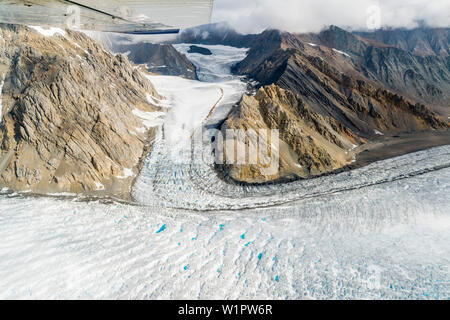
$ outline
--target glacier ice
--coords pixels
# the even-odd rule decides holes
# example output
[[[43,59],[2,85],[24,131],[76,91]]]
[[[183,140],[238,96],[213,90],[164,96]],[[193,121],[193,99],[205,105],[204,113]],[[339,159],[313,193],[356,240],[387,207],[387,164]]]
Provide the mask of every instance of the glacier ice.
[[[103,200],[92,200],[73,197],[41,197],[6,192],[0,196],[0,298],[29,298],[180,299],[245,299],[346,299],[350,298],[405,299],[449,299],[450,215],[450,169],[446,168],[403,179],[296,201],[291,203],[264,208],[205,212],[134,205]]]

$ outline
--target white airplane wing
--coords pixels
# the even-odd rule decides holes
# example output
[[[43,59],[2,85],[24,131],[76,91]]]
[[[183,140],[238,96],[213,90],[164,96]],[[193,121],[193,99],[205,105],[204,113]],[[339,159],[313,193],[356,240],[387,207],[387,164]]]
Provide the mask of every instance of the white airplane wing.
[[[139,34],[176,33],[181,29],[208,23],[210,21],[214,0],[94,0],[0,0],[0,23],[11,23],[18,24],[48,26],[122,33]]]

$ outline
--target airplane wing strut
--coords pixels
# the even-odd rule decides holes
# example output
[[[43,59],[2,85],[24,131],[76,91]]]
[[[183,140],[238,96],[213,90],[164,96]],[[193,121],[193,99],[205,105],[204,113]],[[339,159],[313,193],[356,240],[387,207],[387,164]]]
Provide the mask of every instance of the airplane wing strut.
[[[106,1],[96,0],[0,0],[0,23],[10,23],[58,27],[67,28],[68,10],[72,5],[79,8],[80,29],[133,34],[153,34],[176,33],[181,29],[211,22],[210,21],[214,0],[112,0]]]

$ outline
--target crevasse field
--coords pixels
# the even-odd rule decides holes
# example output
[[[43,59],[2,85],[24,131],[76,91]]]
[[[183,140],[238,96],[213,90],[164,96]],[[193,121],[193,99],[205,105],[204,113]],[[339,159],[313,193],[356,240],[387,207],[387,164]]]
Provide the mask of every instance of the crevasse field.
[[[208,161],[193,161],[189,132],[213,125],[222,119],[247,88],[243,80],[230,75],[229,66],[245,57],[245,50],[221,46],[208,46],[214,56],[188,55],[199,68],[200,82],[173,77],[151,76],[151,81],[166,100],[157,102],[168,107],[151,155],[147,158],[133,190],[134,203],[66,196],[43,197],[4,191],[0,194],[0,298],[101,299],[336,299],[368,298],[383,299],[450,299],[450,146],[436,148],[376,163],[353,171],[306,181],[260,187],[229,186],[218,178]],[[186,53],[190,45],[180,44],[177,49]]]

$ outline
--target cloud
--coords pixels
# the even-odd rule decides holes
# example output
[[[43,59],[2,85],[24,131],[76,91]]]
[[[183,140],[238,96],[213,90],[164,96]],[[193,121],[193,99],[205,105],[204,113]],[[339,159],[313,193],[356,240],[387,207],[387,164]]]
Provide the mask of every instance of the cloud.
[[[381,26],[413,28],[424,22],[430,26],[441,27],[449,27],[450,0],[433,1],[429,0],[293,0],[215,0],[215,6],[212,18],[214,22],[226,21],[238,30],[245,33],[258,32],[268,28],[275,28],[293,32],[311,32],[318,31],[324,27],[332,24],[353,29],[365,29],[374,22],[379,22]],[[375,10],[378,6],[379,11]]]

